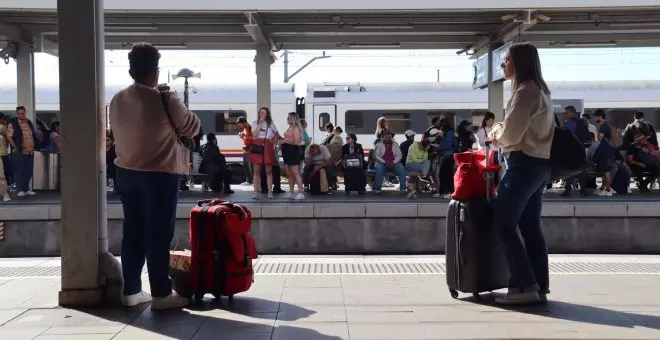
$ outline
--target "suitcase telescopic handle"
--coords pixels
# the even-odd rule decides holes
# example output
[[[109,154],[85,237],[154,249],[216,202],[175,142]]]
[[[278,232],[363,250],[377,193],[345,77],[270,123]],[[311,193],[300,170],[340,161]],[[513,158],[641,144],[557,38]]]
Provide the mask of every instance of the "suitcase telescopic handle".
[[[228,202],[223,200],[217,199],[204,199],[206,200],[201,200],[197,202],[197,206],[200,207],[204,206],[205,205],[212,205],[210,206],[216,205],[228,203]]]

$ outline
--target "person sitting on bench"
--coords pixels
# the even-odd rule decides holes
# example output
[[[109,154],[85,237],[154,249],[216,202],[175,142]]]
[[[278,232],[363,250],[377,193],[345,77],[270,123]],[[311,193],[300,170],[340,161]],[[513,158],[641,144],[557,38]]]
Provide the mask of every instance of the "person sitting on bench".
[[[225,156],[221,153],[217,144],[216,134],[212,133],[208,133],[206,137],[207,143],[203,145],[201,149],[202,161],[200,165],[200,172],[207,175],[208,184],[211,190],[216,193],[223,192],[226,194],[232,194],[235,192],[230,188],[232,172],[227,168]]]
[[[397,142],[394,141],[392,134],[389,130],[385,130],[383,134],[383,139],[382,143],[378,143],[375,148],[374,157],[376,164],[375,170],[376,170],[375,182],[374,187],[376,194],[380,194],[384,178],[387,172],[393,172],[397,175],[399,182],[399,188],[402,193],[406,191],[406,175],[404,167],[400,162],[402,155],[401,150]]]

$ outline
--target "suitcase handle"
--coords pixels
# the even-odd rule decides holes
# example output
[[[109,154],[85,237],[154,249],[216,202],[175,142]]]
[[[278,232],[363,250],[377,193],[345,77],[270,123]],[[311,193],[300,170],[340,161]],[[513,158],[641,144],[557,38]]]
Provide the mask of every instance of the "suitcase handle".
[[[219,199],[204,199],[206,200],[202,200],[198,201],[197,205],[198,207],[219,205],[224,205],[228,207],[238,216],[241,221],[243,220],[245,215],[245,211],[240,207],[231,202]]]

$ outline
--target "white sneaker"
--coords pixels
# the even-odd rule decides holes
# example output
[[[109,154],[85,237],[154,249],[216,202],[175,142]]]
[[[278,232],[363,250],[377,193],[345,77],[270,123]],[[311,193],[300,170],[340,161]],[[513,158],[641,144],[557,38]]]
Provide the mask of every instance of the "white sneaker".
[[[541,302],[541,299],[537,291],[531,291],[533,292],[515,293],[509,293],[503,297],[499,297],[495,299],[496,303],[506,305],[521,305],[532,304]],[[546,300],[547,302],[547,295]]]
[[[273,199],[274,197],[274,196],[272,192],[269,192],[268,195],[268,199]]]
[[[147,293],[143,291],[141,292],[136,294],[130,295],[126,295],[122,296],[122,303],[127,307],[133,307],[142,304],[147,303],[152,301],[152,296]]]
[[[296,200],[305,200],[305,195],[303,193],[299,193],[293,198]]]
[[[31,196],[37,195],[36,194],[36,193],[32,191],[28,191],[27,190],[26,195]]]
[[[11,201],[11,199],[9,195],[7,194],[6,193],[3,197],[3,201],[6,202],[7,202]]]
[[[154,298],[151,305],[151,309],[154,310],[177,309],[185,307],[189,304],[189,300],[176,294],[177,293],[173,293],[168,296],[159,298]]]
[[[22,191],[19,191],[17,194],[18,197],[25,197],[26,195],[26,193]]]
[[[595,194],[602,197],[611,197],[613,196],[613,192],[611,189],[610,191],[604,190],[600,190],[595,193]]]
[[[246,182],[239,184],[242,186],[252,186],[253,184]]]

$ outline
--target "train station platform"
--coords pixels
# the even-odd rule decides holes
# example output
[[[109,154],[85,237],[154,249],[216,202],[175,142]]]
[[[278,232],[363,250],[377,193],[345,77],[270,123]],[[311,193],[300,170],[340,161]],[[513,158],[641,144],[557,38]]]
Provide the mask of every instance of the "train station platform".
[[[368,340],[474,339],[485,340],[524,339],[655,340],[660,338],[660,296],[656,293],[660,282],[660,256],[551,256],[551,292],[548,305],[511,308],[503,308],[493,303],[494,294],[486,294],[478,304],[471,296],[453,300],[447,292],[443,256],[345,256],[323,257],[262,256],[256,262],[255,283],[250,291],[236,296],[232,302],[214,303],[209,295],[203,306],[192,306],[181,311],[153,312],[146,306],[131,308],[66,309],[57,307],[57,296],[60,289],[59,258],[0,259],[0,337],[4,340],[110,340],[156,339],[199,340],[213,339],[234,340]],[[148,291],[148,277],[144,275],[144,288]]]
[[[427,195],[415,200],[408,200],[390,187],[379,196],[368,193],[363,197],[353,193],[347,197],[341,191],[329,196],[309,197],[304,201],[290,201],[277,194],[274,200],[268,200],[263,194],[259,200],[252,200],[251,187],[234,186],[235,194],[223,196],[195,191],[182,192],[177,215],[177,234],[173,246],[185,247],[188,243],[188,216],[191,208],[200,200],[216,197],[244,204],[251,210],[253,219],[253,234],[261,251],[268,254],[443,254],[445,245],[447,200],[434,199]],[[630,196],[565,199],[552,192],[547,193],[543,210],[543,224],[551,253],[660,254],[660,240],[656,236],[660,211],[660,194],[641,195],[635,192]],[[16,200],[0,206],[0,218],[4,231],[4,239],[0,243],[0,256],[60,256],[61,210],[58,195],[50,193],[41,193],[37,196]],[[120,255],[121,228],[123,213],[118,196],[109,194],[107,212],[110,252]]]

